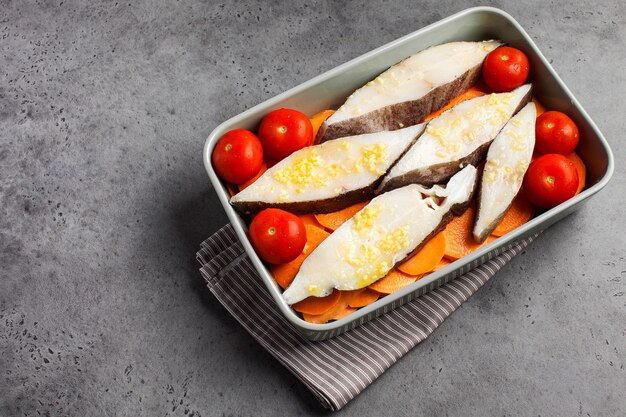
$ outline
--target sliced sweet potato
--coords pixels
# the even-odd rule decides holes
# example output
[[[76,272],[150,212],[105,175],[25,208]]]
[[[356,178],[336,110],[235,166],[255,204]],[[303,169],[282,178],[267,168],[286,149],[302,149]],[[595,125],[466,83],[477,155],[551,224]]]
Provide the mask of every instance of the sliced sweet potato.
[[[375,282],[372,284],[370,284],[368,288],[382,294],[390,294],[403,288],[413,283],[423,276],[412,276],[404,273],[398,270],[392,270],[388,275]]]
[[[355,204],[344,209],[335,212],[324,214],[315,214],[315,217],[320,224],[328,229],[333,231],[340,227],[343,223],[347,221],[366,205],[367,205],[369,201],[364,202]]]
[[[336,320],[338,316],[339,316],[348,308],[350,303],[356,295],[356,291],[337,291],[340,295],[338,302],[329,310],[324,313],[319,315],[303,314],[303,319],[308,322],[318,324],[322,324],[327,322],[331,320]]]
[[[371,289],[367,288],[362,291],[356,294],[353,300],[349,304],[350,307],[357,308],[363,307],[370,304],[374,302],[379,298],[381,294]]]
[[[303,215],[298,215],[298,217],[302,220],[305,225],[307,224],[320,228],[324,228],[317,220],[314,214],[305,214]]]
[[[357,308],[350,307],[346,307],[343,311],[339,312],[332,320],[338,320],[349,315],[358,310],[357,309]]]
[[[287,288],[297,273],[302,263],[307,256],[312,251],[325,239],[329,236],[329,233],[321,228],[309,224],[305,224],[305,226],[307,237],[307,242],[301,254],[297,258],[290,262],[285,264],[271,266],[271,272],[277,282],[283,289]]]
[[[463,101],[473,98],[481,96],[487,94],[484,90],[484,86],[474,85],[466,91],[458,96],[449,101],[445,106],[427,116],[423,121],[428,121],[433,118],[436,117],[445,111],[458,104]]]
[[[494,240],[495,238],[491,236],[486,239],[484,243],[480,244],[475,241],[472,233],[474,220],[474,215],[475,209],[471,206],[460,216],[456,217],[449,223],[444,231],[446,239],[445,257],[455,260],[467,255],[477,249]]]
[[[446,245],[445,234],[440,232],[428,241],[418,252],[403,263],[399,265],[398,269],[406,274],[414,276],[432,271],[438,264],[444,255]]]
[[[534,209],[532,205],[528,200],[523,190],[520,190],[502,219],[498,226],[493,230],[492,235],[499,237],[510,232],[530,220],[534,213]]]
[[[304,313],[312,315],[319,315],[325,313],[335,306],[341,297],[339,290],[334,290],[329,296],[323,297],[309,297],[293,305],[293,309],[301,313]]]
[[[577,169],[579,181],[578,188],[576,194],[578,194],[583,190],[585,186],[586,174],[586,167],[582,159],[578,156],[576,152],[573,152],[566,156],[574,165]]]
[[[452,262],[444,257],[440,261],[435,267],[432,272],[436,271],[448,265]]]
[[[311,123],[313,127],[313,137],[316,137],[318,131],[323,122],[335,112],[335,110],[323,110],[310,118]]]

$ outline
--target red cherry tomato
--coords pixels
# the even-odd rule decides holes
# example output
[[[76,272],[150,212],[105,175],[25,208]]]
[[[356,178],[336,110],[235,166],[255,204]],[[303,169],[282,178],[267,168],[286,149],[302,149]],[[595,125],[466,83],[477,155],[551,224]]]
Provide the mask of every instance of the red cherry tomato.
[[[312,145],[314,139],[313,134],[313,128],[311,122],[305,114],[295,110],[282,108],[271,112],[263,119],[260,125],[258,133],[261,142],[265,153],[267,157],[277,160],[281,160],[295,151],[307,146]]]
[[[543,153],[555,153],[567,155],[574,151],[577,146],[579,139],[579,132],[575,123],[564,113],[557,111],[547,111],[538,117],[536,123],[536,148]]]
[[[289,262],[296,258],[303,250],[306,243],[306,230],[303,221],[295,215],[279,209],[270,208],[262,211],[254,217],[250,225],[249,231],[249,235],[252,245],[259,256],[264,260],[272,264],[281,264]]]
[[[523,185],[526,195],[531,202],[536,206],[547,209],[554,207],[572,197],[576,194],[578,187],[578,173],[573,163],[565,156],[558,154],[546,154],[538,158],[531,163],[526,173]]]
[[[220,177],[229,183],[238,184],[244,183],[254,177],[260,170],[263,164],[263,150],[260,141],[252,132],[242,129],[235,129],[226,133],[220,138],[215,147],[212,154],[212,164],[215,170]]]
[[[483,78],[487,85],[495,92],[508,92],[524,84],[529,74],[529,61],[525,54],[521,51],[513,47],[502,46],[489,53],[483,64],[482,71]]]

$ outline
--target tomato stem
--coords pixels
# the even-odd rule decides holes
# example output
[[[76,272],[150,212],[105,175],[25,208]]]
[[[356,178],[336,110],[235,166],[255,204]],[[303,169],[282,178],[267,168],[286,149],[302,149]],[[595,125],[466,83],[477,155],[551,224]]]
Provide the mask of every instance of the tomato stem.
[[[276,231],[277,230],[273,227],[270,227],[268,230],[268,234],[271,236],[275,235]]]

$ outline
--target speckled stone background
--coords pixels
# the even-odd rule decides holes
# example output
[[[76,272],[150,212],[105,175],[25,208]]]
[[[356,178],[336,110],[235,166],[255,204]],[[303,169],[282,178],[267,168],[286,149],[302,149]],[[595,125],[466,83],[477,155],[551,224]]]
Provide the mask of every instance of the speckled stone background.
[[[227,221],[208,182],[200,157],[204,139],[218,123],[280,92],[371,49],[473,4],[461,1],[279,2],[241,1],[230,4],[207,1],[2,0],[0,8],[0,416],[263,416],[320,414],[298,382],[256,344],[205,289],[193,256],[200,242]],[[358,416],[478,415],[618,416],[626,410],[626,289],[625,153],[626,5],[622,0],[584,2],[557,0],[532,4],[509,0],[491,3],[508,11],[525,27],[609,139],[617,158],[616,172],[610,185],[578,212],[556,225],[510,264],[435,332],[340,413]]]

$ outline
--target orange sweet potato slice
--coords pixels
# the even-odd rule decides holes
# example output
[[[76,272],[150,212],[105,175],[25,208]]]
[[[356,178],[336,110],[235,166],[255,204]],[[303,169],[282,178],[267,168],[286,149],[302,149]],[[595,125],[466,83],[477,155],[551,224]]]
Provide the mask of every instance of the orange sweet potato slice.
[[[536,115],[537,117],[544,113],[546,110],[544,106],[534,97],[532,97],[532,100],[536,107]]]
[[[445,111],[458,104],[463,101],[473,98],[485,95],[486,93],[480,85],[475,85],[460,95],[454,98],[442,108],[432,113],[425,118],[424,121],[428,121],[433,118],[436,117]]]
[[[293,305],[293,309],[301,313],[304,313],[312,315],[317,315],[324,314],[337,304],[341,297],[340,291],[334,290],[329,296],[323,297],[309,297]]]
[[[324,313],[319,315],[303,314],[303,319],[308,322],[312,323],[319,324],[325,323],[331,320],[335,320],[337,316],[345,310],[349,305],[355,296],[357,291],[336,291],[340,294],[340,298],[338,301],[331,309]]]
[[[288,263],[279,265],[272,265],[271,270],[272,274],[279,285],[284,289],[288,287],[297,273],[302,263],[307,256],[312,251],[325,239],[329,236],[329,233],[318,227],[306,223],[305,226],[307,237],[307,242],[301,254],[295,259]]]
[[[317,221],[315,215],[311,214],[305,214],[303,215],[298,215],[298,217],[302,220],[305,225],[309,224],[309,225],[317,227],[321,229],[325,228]]]
[[[574,165],[577,170],[578,174],[579,181],[578,188],[576,194],[578,194],[583,190],[585,186],[586,174],[586,167],[584,163],[575,151],[566,156]]]
[[[534,208],[526,196],[523,190],[520,190],[501,221],[491,234],[495,236],[502,236],[510,232],[516,228],[522,225],[532,218],[534,212]]]
[[[335,212],[324,214],[315,214],[317,221],[323,226],[333,231],[340,227],[343,223],[347,221],[366,205],[369,202],[362,202],[348,207],[344,209]]]
[[[313,127],[313,137],[315,138],[319,129],[325,120],[332,115],[335,111],[336,110],[325,110],[316,114],[310,118],[311,123]]]
[[[445,234],[442,231],[432,238],[414,255],[406,261],[399,265],[398,269],[403,272],[409,275],[417,275],[426,273],[432,271],[438,264],[444,255],[446,245]]]
[[[431,272],[437,271],[438,270],[448,265],[452,262],[444,257],[440,261]]]
[[[494,240],[495,238],[491,236],[486,239],[484,243],[480,244],[475,241],[472,232],[474,220],[474,216],[475,208],[471,206],[460,216],[456,217],[449,223],[444,231],[446,238],[445,256],[451,259],[455,260],[467,255],[477,249]]]
[[[332,320],[338,320],[351,314],[356,311],[357,311],[357,308],[350,307],[348,306],[342,311],[337,314]]]
[[[355,308],[363,307],[370,304],[374,302],[379,298],[381,294],[369,288],[367,288],[362,291],[356,294],[354,298],[349,304],[350,307]]]
[[[400,271],[394,269],[388,274],[384,277],[373,283],[369,285],[369,289],[373,290],[382,294],[390,294],[403,288],[411,284],[422,276],[412,276],[404,273]]]

